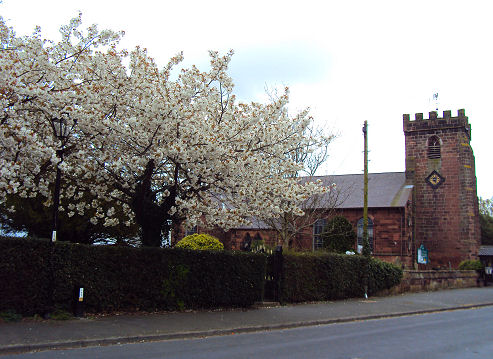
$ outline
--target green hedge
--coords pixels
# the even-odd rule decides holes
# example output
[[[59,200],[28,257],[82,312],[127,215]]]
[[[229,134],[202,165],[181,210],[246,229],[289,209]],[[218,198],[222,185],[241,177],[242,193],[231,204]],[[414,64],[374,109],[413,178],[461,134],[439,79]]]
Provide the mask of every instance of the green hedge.
[[[51,279],[49,268],[50,248],[48,242],[38,241],[31,241],[26,245],[27,241],[10,239],[0,239],[0,312],[12,310],[18,313],[27,314],[43,313],[48,307],[47,299],[49,295],[49,287]]]
[[[229,307],[246,307],[261,299],[265,283],[266,299],[272,298],[278,285],[275,281],[273,256],[240,252],[214,251],[195,251],[179,249],[139,248],[124,247],[79,245],[63,242],[52,243],[48,241],[23,239],[0,239],[0,312],[11,310],[24,315],[41,314],[54,309],[71,310],[74,288],[81,285],[85,290],[84,303],[87,312],[101,312],[143,310],[166,310]],[[288,253],[283,256],[281,288],[281,302],[321,301],[364,296],[364,284],[368,282],[368,295],[398,284],[402,276],[402,270],[394,265],[356,255],[351,256],[327,253]]]
[[[0,296],[0,311],[13,310],[24,315],[40,314],[54,308],[69,310],[73,299],[73,291],[76,286],[84,286],[84,303],[87,312],[104,312],[134,310],[170,310],[191,308],[246,307],[261,299],[265,277],[265,256],[248,253],[216,251],[194,251],[179,249],[138,248],[107,246],[91,246],[57,242],[53,246],[49,241],[20,239],[0,239],[0,281],[2,289]],[[53,306],[49,300],[51,291],[53,295]]]
[[[368,294],[373,295],[385,289],[389,289],[399,284],[402,278],[403,274],[403,270],[399,267],[390,263],[384,262],[375,258],[371,258],[369,264],[369,272]]]
[[[484,271],[484,264],[479,260],[465,260],[461,262],[458,267],[459,270],[475,270],[479,272]]]
[[[291,253],[284,256],[282,298],[284,302],[322,301],[364,296],[365,290],[365,283],[368,283],[368,294],[373,294],[383,289],[390,288],[399,283],[402,277],[402,270],[394,265],[374,259],[369,259],[359,255],[344,255],[329,253],[303,253],[297,254]]]

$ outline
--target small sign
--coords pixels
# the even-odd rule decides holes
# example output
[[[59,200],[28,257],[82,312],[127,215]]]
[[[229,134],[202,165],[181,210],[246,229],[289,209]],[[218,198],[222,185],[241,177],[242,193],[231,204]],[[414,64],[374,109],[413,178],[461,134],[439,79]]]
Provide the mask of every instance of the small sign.
[[[84,292],[84,288],[79,288],[79,299],[78,297],[79,302],[82,302],[83,300]]]
[[[424,246],[422,243],[421,245],[418,249],[418,251],[417,262],[420,264],[428,264],[428,251]]]
[[[489,275],[493,274],[493,267],[485,267],[485,272],[488,276]]]

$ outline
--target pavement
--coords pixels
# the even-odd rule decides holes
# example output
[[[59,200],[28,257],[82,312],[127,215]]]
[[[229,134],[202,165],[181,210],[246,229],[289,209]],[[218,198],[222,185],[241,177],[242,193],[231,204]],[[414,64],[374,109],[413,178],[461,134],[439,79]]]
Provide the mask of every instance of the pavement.
[[[64,321],[52,320],[25,320],[18,322],[0,323],[0,355],[45,350],[155,341],[223,335],[309,326],[412,315],[453,310],[460,310],[493,305],[493,287],[483,287],[416,293],[407,293],[393,296],[362,298],[329,302],[308,303],[282,306],[272,304],[246,309],[153,313],[139,313],[79,318]]]

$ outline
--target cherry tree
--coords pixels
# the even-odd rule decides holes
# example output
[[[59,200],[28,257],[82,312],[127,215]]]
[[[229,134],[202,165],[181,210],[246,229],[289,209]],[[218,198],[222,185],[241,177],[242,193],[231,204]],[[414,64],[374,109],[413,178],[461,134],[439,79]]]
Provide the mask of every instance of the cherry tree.
[[[78,149],[77,120],[82,124],[91,119],[88,112],[94,93],[94,88],[104,81],[96,74],[110,68],[111,59],[117,57],[115,47],[122,34],[106,30],[100,32],[94,24],[84,32],[80,32],[81,14],[60,28],[61,40],[57,43],[42,39],[38,26],[31,36],[17,37],[13,30],[0,18],[0,101],[2,108],[0,120],[0,198],[4,203],[8,195],[35,198],[39,196],[46,199],[45,205],[51,205],[53,185],[56,173],[61,170],[69,175],[71,171],[69,163],[62,160]],[[67,180],[62,192],[62,201],[70,200],[77,203],[85,193],[77,190],[77,182]],[[57,136],[55,131],[61,121],[66,121],[67,136]],[[84,204],[79,203],[80,214],[84,211]],[[105,53],[95,51],[99,49],[105,49]]]
[[[120,34],[109,31],[99,32],[94,25],[85,32],[79,30],[80,16],[61,29],[62,41],[57,44],[40,39],[39,29],[30,37],[19,38],[2,22],[2,35],[0,91],[4,114],[1,120],[1,193],[19,193],[25,196],[41,193],[50,203],[53,172],[48,170],[58,164],[73,185],[62,188],[62,206],[70,215],[81,214],[90,207],[96,209],[92,222],[102,222],[107,226],[136,223],[140,226],[143,245],[159,246],[162,234],[182,225],[218,226],[226,229],[248,221],[249,217],[268,218],[281,216],[285,212],[303,214],[299,203],[313,195],[328,190],[316,183],[299,183],[292,175],[303,167],[289,155],[301,149],[321,143],[305,133],[312,120],[306,109],[292,118],[287,111],[289,98],[287,88],[283,95],[267,104],[238,102],[233,93],[233,82],[226,72],[233,52],[223,56],[210,51],[210,70],[203,72],[194,66],[177,72],[183,54],[176,56],[161,70],[144,49],[137,48],[129,52],[116,50]],[[72,133],[63,144],[53,134],[53,120],[62,116],[74,119]],[[83,200],[85,192],[95,197],[89,204]],[[120,210],[110,207],[104,203],[117,203]],[[61,165],[60,146],[65,149]]]

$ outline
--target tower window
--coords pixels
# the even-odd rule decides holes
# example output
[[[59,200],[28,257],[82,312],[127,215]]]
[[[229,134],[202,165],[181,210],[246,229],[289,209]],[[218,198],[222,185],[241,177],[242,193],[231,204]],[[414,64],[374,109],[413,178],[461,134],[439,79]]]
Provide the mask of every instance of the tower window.
[[[433,136],[429,138],[428,143],[428,149],[427,156],[428,154],[428,159],[437,159],[441,158],[441,149],[440,140],[437,136]]]

